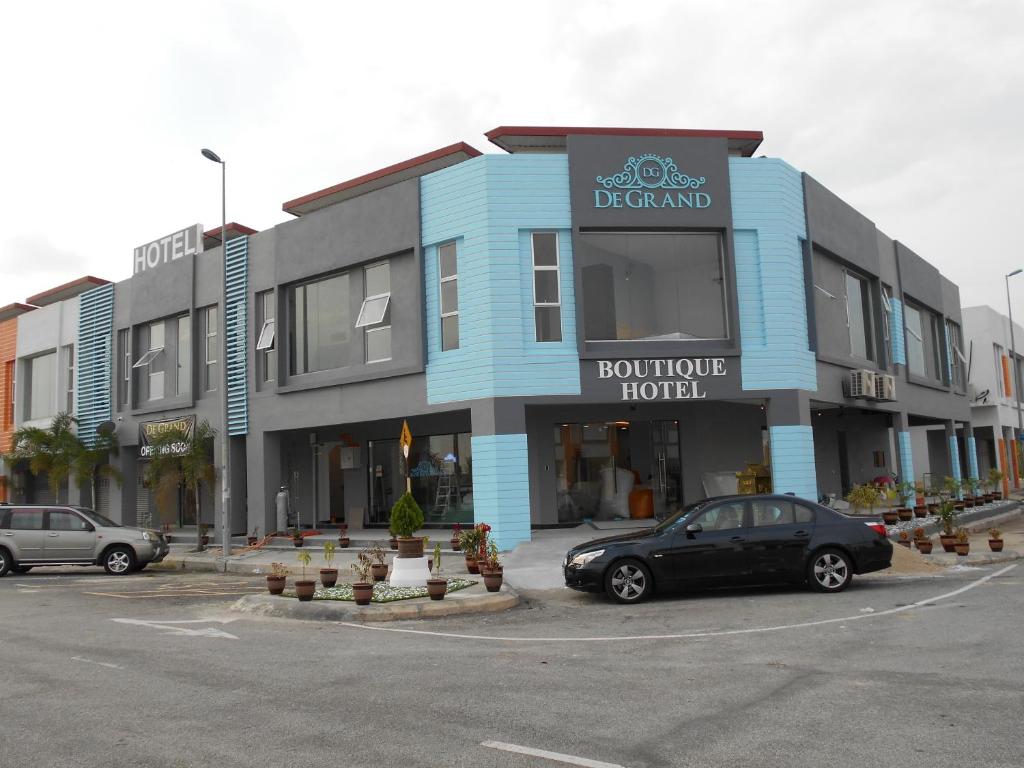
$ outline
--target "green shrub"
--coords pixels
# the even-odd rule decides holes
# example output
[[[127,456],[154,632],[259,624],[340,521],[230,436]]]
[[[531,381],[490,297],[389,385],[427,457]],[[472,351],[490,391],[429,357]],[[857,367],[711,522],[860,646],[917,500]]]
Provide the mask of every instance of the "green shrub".
[[[424,514],[410,493],[406,492],[395,503],[391,511],[389,529],[392,535],[400,537],[410,537],[424,525]]]

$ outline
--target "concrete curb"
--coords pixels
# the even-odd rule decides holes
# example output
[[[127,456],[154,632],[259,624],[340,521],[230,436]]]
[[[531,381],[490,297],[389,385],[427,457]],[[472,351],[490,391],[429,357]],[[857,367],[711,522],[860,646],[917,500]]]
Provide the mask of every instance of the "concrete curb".
[[[302,603],[295,599],[267,594],[253,594],[242,597],[230,607],[231,611],[255,615],[303,620],[380,622],[484,613],[496,613],[505,611],[518,605],[520,601],[519,594],[504,584],[498,593],[480,593],[464,595],[460,592],[452,593],[440,601],[433,601],[426,598],[365,606],[359,606],[349,602],[320,600]]]
[[[1014,503],[998,509],[980,509],[965,510],[957,515],[957,527],[963,527],[973,533],[981,532],[1009,520],[1013,520],[1024,514],[1024,506],[1020,500],[1010,499]],[[926,535],[931,536],[937,534],[941,529],[941,523],[934,520],[919,526],[916,519],[908,523],[899,524],[912,531],[916,527],[924,527]],[[898,539],[898,532],[889,534],[889,538],[895,543]]]
[[[1021,559],[1021,554],[1011,550],[1005,550],[1000,553],[973,553],[963,557],[952,553],[941,552],[919,556],[925,561],[948,567],[959,565],[975,566],[997,564],[1011,562]]]

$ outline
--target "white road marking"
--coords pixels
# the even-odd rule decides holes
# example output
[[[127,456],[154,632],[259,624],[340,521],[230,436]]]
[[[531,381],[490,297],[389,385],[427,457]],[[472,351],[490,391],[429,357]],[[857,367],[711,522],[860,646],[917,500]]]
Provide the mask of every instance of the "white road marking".
[[[124,669],[123,667],[115,664],[97,661],[77,656],[72,656],[71,660],[87,663],[94,664],[108,668],[117,669]]]
[[[1016,568],[1013,564],[945,594],[878,612],[864,613],[836,618],[765,627],[757,627],[731,630],[699,631],[675,634],[590,637],[535,637],[487,636],[378,626],[351,622],[336,622],[340,625],[357,629],[463,639],[508,642],[618,642],[636,640],[675,640],[764,633],[812,627],[875,618],[897,614],[954,597],[983,584]]]
[[[493,741],[485,741],[480,745],[485,747],[529,756],[538,757],[557,762],[589,768],[625,768],[620,765],[596,760],[543,750],[506,743]]]
[[[112,621],[124,624],[149,627],[154,629],[163,630],[162,634],[170,634],[184,636],[220,638],[238,640],[237,636],[212,627],[208,627],[200,629],[191,629],[175,625],[181,624],[200,623],[208,623],[212,621],[218,621],[223,624],[227,621],[220,619],[207,619],[164,621],[152,621],[124,618],[113,618]]]

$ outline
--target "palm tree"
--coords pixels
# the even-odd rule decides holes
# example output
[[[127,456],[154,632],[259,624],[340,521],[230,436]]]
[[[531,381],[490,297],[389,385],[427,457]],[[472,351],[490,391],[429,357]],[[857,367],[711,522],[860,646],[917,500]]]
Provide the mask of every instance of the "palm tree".
[[[12,435],[12,449],[7,458],[10,463],[17,461],[27,461],[30,472],[35,476],[46,473],[49,487],[55,498],[59,499],[60,493],[70,476],[77,456],[83,446],[74,431],[77,420],[68,413],[62,412],[56,415],[48,428],[32,427],[21,427]]]
[[[196,425],[189,434],[187,430],[179,428],[169,429],[152,438],[150,442],[152,453],[144,471],[145,482],[155,491],[157,508],[164,524],[173,521],[178,492],[182,486],[191,491],[196,504],[197,540],[197,549],[203,549],[200,525],[200,486],[203,482],[212,487],[215,477],[215,468],[211,460],[210,445],[217,431],[205,420]]]
[[[108,462],[109,457],[118,455],[119,447],[116,435],[113,431],[107,432],[98,432],[94,444],[90,447],[81,442],[72,464],[72,473],[76,482],[80,488],[88,484],[90,490],[91,508],[95,509],[97,498],[97,486],[101,478],[107,478],[114,479],[120,487],[122,480],[122,474],[117,468]]]

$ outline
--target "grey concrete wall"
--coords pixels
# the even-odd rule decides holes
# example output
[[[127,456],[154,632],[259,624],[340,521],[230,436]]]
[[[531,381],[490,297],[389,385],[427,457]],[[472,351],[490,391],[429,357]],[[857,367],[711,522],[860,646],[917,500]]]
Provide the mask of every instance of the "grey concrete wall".
[[[803,176],[808,231],[811,241],[859,269],[872,275],[879,275],[879,254],[876,228],[872,222],[806,173]]]
[[[930,308],[941,313],[943,306],[943,289],[941,276],[937,268],[929,263],[902,243],[897,242],[896,249],[902,289],[903,293],[908,295]]]
[[[892,454],[889,423],[890,417],[885,413],[861,413],[850,409],[841,416],[831,411],[819,416],[815,413],[812,417],[817,478],[820,492],[824,494],[835,493],[840,499],[847,490],[842,487],[839,448],[839,432],[845,433],[847,451],[847,468],[850,486],[873,482],[875,478],[889,475],[895,471],[895,458]],[[885,466],[874,467],[874,451],[883,451]]]

